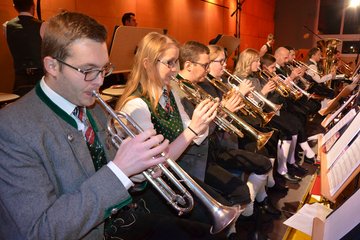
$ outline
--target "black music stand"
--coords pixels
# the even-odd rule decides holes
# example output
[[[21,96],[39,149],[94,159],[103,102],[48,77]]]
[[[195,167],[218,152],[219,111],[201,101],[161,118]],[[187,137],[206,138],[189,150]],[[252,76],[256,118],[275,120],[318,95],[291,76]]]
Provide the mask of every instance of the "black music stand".
[[[221,36],[217,42],[216,44],[220,46],[224,47],[225,50],[226,48],[227,54],[229,57],[236,49],[239,45],[240,43],[240,39],[232,36],[226,35],[221,35]]]
[[[136,52],[137,46],[141,39],[147,34],[151,32],[157,32],[161,34],[163,33],[163,29],[155,28],[145,28],[126,26],[121,26],[116,28],[113,36],[112,42],[109,53],[110,60],[114,66],[114,70],[113,73],[123,73],[130,72],[132,68],[133,62],[134,57]]]

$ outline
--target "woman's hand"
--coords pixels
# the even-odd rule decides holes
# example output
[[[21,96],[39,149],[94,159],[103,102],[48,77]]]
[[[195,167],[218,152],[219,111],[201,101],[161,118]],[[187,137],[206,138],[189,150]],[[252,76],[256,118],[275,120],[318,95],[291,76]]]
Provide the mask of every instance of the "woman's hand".
[[[252,84],[251,80],[246,79],[241,83],[239,84],[238,89],[239,87],[239,92],[244,96],[246,96],[250,91],[254,90],[254,86]]]

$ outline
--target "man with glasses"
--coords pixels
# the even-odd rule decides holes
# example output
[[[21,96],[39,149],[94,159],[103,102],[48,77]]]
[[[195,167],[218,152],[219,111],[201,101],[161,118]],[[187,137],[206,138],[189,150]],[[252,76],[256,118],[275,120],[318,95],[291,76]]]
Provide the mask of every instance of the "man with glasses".
[[[106,115],[102,109],[95,101],[93,94],[103,83],[104,77],[112,73],[112,67],[108,56],[105,28],[93,19],[80,13],[63,12],[49,20],[43,41],[42,52],[45,75],[31,92],[10,106],[1,109],[0,114],[0,201],[0,239],[134,239],[128,236],[116,236],[117,223],[127,223],[129,228],[140,226],[147,239],[189,239],[189,232],[201,229],[202,225],[191,224],[191,228],[186,220],[179,220],[175,217],[155,216],[143,213],[143,218],[133,218],[134,213],[139,207],[131,203],[132,198],[127,190],[134,185],[130,177],[166,160],[161,154],[169,147],[169,142],[152,130],[147,130],[131,139],[125,139],[117,151],[106,136]]]

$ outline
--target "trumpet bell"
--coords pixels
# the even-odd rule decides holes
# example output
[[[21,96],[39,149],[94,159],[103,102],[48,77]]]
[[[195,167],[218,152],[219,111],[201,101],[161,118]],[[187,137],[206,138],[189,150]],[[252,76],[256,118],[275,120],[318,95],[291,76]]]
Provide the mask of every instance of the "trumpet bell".
[[[229,225],[229,222],[232,223],[236,222],[237,219],[240,215],[242,211],[240,205],[235,205],[231,207],[225,206],[221,204],[216,208],[213,208],[212,211],[213,219],[215,219],[214,223],[210,230],[210,233],[213,234],[219,233]]]
[[[257,147],[258,149],[262,149],[270,139],[273,134],[274,130],[272,130],[272,131],[264,133],[259,133],[257,136]]]

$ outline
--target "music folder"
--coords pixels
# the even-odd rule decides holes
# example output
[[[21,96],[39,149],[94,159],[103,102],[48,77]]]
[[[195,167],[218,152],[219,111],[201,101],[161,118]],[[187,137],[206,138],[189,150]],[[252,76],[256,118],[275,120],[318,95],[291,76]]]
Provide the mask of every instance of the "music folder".
[[[227,55],[230,56],[236,49],[239,45],[240,43],[240,39],[232,36],[226,35],[221,35],[221,36],[217,42],[216,45],[218,45],[224,47],[227,51]]]
[[[315,218],[313,222],[312,235],[312,240],[327,240],[350,239],[357,239],[359,236],[358,230],[358,226],[360,221],[359,207],[360,197],[360,190],[358,190],[347,200],[337,209],[336,209],[324,220],[320,220],[319,218]],[[357,231],[353,230],[357,229]]]
[[[130,72],[132,68],[134,58],[137,48],[138,44],[143,37],[147,34],[151,32],[157,32],[161,34],[163,33],[163,29],[155,28],[146,28],[127,26],[121,26],[116,28],[114,33],[112,42],[109,54],[110,60],[114,66],[114,70],[113,73],[119,73]]]
[[[333,99],[329,101],[329,105],[326,108],[320,109],[318,113],[322,116],[324,116],[336,110],[339,105],[339,102],[344,98],[345,98],[350,95],[357,85],[355,84],[350,84],[343,88],[343,90]]]

